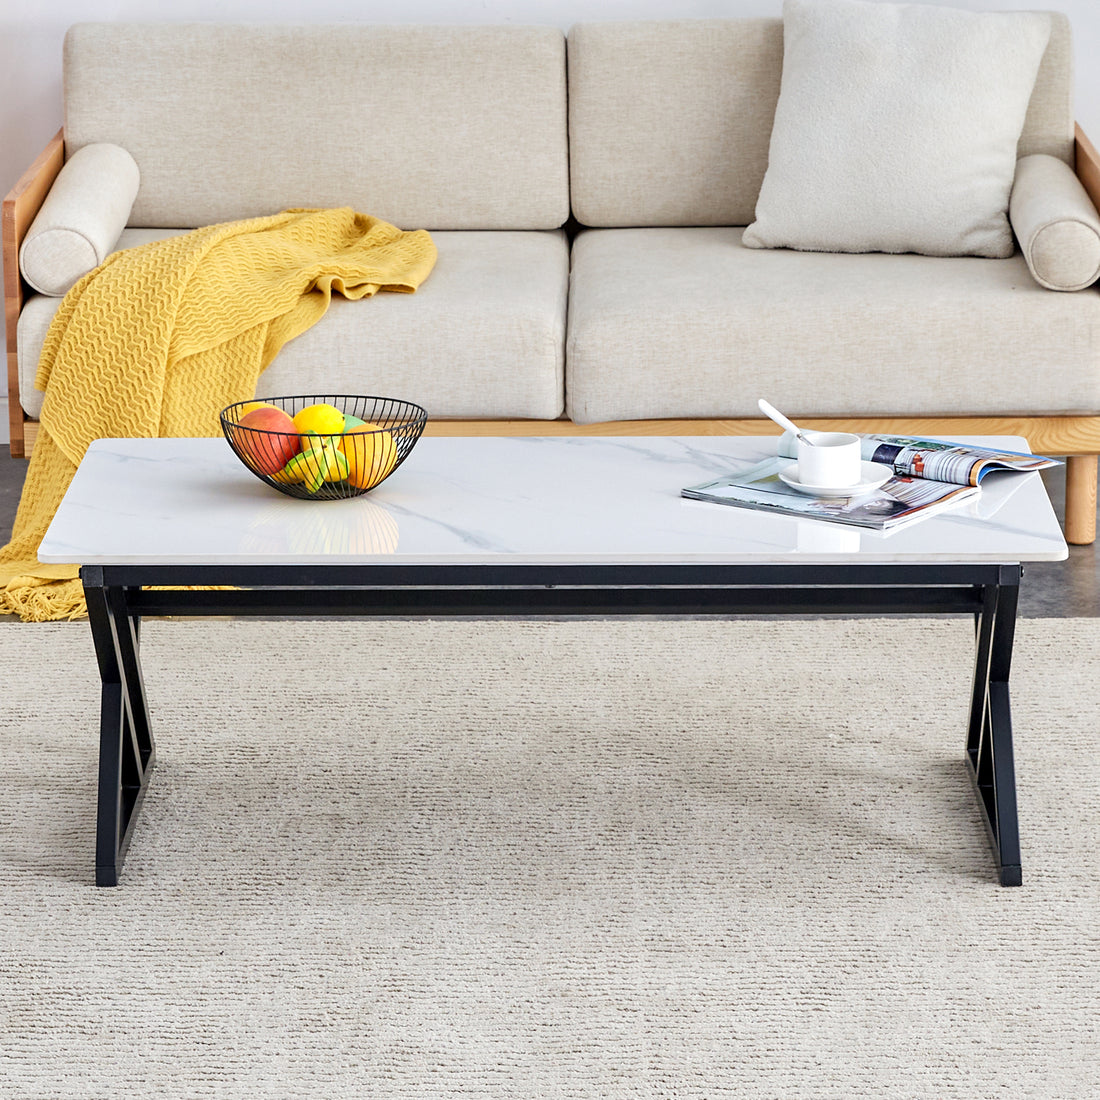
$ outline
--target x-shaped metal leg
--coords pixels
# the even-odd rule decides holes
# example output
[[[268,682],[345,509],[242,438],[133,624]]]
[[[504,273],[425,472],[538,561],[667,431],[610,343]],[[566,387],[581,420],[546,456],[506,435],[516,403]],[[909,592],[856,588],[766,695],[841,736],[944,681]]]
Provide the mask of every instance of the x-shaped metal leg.
[[[119,872],[131,839],[132,828],[145,793],[156,755],[139,658],[140,619],[128,611],[123,587],[105,587],[99,567],[83,567],[81,574],[102,683],[96,854],[96,884],[102,886],[117,886]]]
[[[238,578],[218,570],[216,584],[234,583],[232,591],[208,591],[212,579],[201,573],[191,583],[204,582],[201,591],[151,591],[127,585],[181,582],[177,576],[119,571],[118,567],[85,566],[81,571],[102,682],[96,882],[104,886],[116,885],[154,762],[154,745],[139,658],[140,614],[203,613],[347,614],[349,606],[365,614],[395,611],[422,615],[434,599],[445,614],[471,610],[482,614],[490,594],[506,613],[540,613],[551,606],[543,597],[557,589],[556,583],[514,585],[515,573],[491,574],[485,586],[468,594],[469,579],[463,573],[432,585],[361,585],[341,585],[338,566],[314,573],[261,571]],[[764,585],[752,570],[736,576],[743,583],[707,586],[705,605],[691,584],[670,583],[664,573],[647,586],[620,582],[566,588],[567,600],[552,607],[570,614],[597,609],[613,613],[622,609],[622,587],[648,593],[648,613],[716,607],[711,592],[723,593],[722,613],[738,609],[760,614],[760,589],[789,594],[778,606],[789,612],[880,608],[911,613],[914,599],[927,595],[920,607],[975,614],[977,639],[966,757],[990,835],[1002,886],[1022,884],[1008,683],[1021,572],[1020,565],[982,566],[979,577],[971,579],[969,568],[946,566],[929,577],[926,567],[886,571],[881,566],[840,574],[841,588],[825,586],[817,569],[809,578],[767,572]],[[318,598],[339,595],[339,602]]]
[[[1019,886],[1022,881],[1009,692],[1009,679],[1021,569],[1018,565],[1001,569],[1001,583],[982,587],[982,609],[976,616],[976,659],[967,743],[967,759],[1000,870],[1002,886]]]

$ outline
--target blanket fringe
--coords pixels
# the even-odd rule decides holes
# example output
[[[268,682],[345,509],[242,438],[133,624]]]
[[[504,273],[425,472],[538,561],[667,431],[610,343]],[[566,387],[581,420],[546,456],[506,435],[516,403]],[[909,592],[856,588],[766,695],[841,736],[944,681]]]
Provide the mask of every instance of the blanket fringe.
[[[41,622],[71,620],[87,616],[87,609],[80,580],[51,580],[24,575],[12,578],[0,592],[0,612],[18,615],[23,622]]]
[[[15,614],[24,622],[71,621],[87,617],[87,608],[80,580],[51,580],[27,576],[20,576],[12,579],[0,592],[0,614]],[[150,590],[232,590],[237,586],[209,585],[205,586],[145,586]]]

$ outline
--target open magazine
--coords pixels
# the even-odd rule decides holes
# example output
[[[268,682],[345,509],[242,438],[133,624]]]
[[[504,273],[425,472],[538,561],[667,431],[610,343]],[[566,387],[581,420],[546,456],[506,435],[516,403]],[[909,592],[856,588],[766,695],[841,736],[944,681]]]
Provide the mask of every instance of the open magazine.
[[[987,473],[999,470],[1026,472],[1040,470],[1062,464],[1060,460],[1026,453],[990,449],[947,441],[912,437],[869,434],[861,436],[861,458],[866,461],[892,466],[897,476],[976,486]],[[779,439],[778,456],[793,460],[796,456],[796,440],[792,433],[786,432]]]
[[[978,494],[981,478],[993,471],[1029,472],[1061,464],[1059,460],[1025,453],[997,450],[932,439],[868,434],[861,436],[861,459],[893,469],[893,475],[877,488],[861,495],[823,498],[807,495],[787,484],[780,476],[794,466],[796,442],[794,436],[786,432],[779,440],[778,455],[740,471],[682,490],[683,497],[887,531],[947,509]]]

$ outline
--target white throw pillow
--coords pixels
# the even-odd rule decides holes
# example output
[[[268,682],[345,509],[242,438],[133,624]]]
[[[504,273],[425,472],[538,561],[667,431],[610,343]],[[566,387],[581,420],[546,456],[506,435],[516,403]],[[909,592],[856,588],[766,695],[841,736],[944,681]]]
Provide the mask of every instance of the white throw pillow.
[[[108,143],[86,145],[75,152],[62,168],[30,227],[20,248],[19,262],[24,279],[37,291],[50,296],[63,296],[82,276],[101,264],[114,247],[127,222],[139,188],[140,174],[134,158],[124,148]]]
[[[917,253],[1006,257],[1014,251],[1007,210],[1016,162],[1016,148],[1051,26],[1046,13],[975,12],[918,4],[877,3],[866,0],[785,0],[782,80],[770,144],[768,166],[756,207],[756,221],[745,230],[743,244],[757,248],[786,247],[812,251]]]

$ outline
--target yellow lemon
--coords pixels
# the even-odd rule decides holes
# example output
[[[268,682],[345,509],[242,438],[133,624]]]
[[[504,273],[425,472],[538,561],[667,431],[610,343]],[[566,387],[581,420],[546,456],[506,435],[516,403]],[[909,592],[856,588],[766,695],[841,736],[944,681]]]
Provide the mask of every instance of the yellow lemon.
[[[339,447],[348,460],[347,481],[359,488],[368,489],[377,484],[393,469],[398,457],[397,446],[390,432],[380,429],[378,425],[369,422],[356,425],[344,434],[339,442]]]
[[[324,403],[317,403],[304,408],[294,415],[293,420],[299,433],[314,432],[322,435],[331,434],[338,434],[344,431],[344,415],[341,411],[330,404]]]

